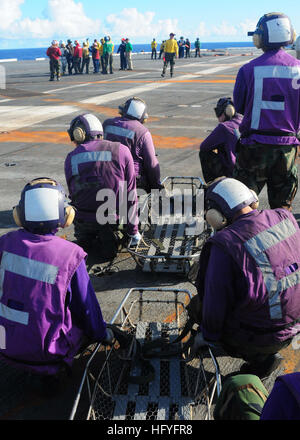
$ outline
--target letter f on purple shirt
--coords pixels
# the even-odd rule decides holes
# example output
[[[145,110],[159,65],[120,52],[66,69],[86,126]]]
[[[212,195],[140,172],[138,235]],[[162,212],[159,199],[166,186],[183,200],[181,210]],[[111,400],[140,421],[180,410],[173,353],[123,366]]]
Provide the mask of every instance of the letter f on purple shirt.
[[[261,110],[266,110],[285,111],[285,105],[284,101],[269,101],[263,100],[263,85],[264,79],[275,79],[279,78],[286,79],[290,79],[293,81],[300,76],[300,70],[299,66],[273,66],[254,66],[254,96],[252,112],[251,129],[258,129],[260,124]]]

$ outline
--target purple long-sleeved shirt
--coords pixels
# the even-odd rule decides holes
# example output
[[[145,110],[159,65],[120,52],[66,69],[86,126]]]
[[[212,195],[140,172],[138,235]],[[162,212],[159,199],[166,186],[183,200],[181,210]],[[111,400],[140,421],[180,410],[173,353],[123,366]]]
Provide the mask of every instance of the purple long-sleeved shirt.
[[[160,178],[160,168],[158,160],[156,156],[155,149],[151,133],[140,121],[126,118],[127,117],[116,117],[104,121],[103,126],[105,139],[112,141],[118,141],[125,145],[129,148],[133,158],[136,178],[141,180],[144,185],[150,189],[160,189],[161,185]]]
[[[260,56],[242,66],[237,75],[233,95],[234,104],[237,112],[244,115],[240,128],[242,144],[252,144],[259,143],[275,145],[292,145],[300,143],[295,134],[300,130],[300,90],[299,86],[300,62],[284,50],[280,49],[267,51]],[[294,135],[286,135],[289,133],[294,133]],[[255,133],[258,129],[259,133]]]
[[[75,273],[71,281],[68,289],[70,293],[70,297],[69,308],[72,314],[72,318],[79,327],[95,342],[100,342],[107,337],[106,330],[106,323],[103,318],[100,306],[93,287],[91,283],[90,278],[86,269],[85,261],[82,261]]]
[[[234,306],[235,302],[240,298],[247,294],[247,285],[243,274],[233,259],[220,248],[213,245],[211,249],[208,265],[205,278],[205,289],[203,301],[202,323],[201,327],[204,339],[208,341],[216,342],[220,340],[224,330],[225,321],[230,311]],[[218,274],[216,277],[216,268],[218,268]]]
[[[295,372],[287,375],[279,376],[276,380],[273,388],[263,408],[261,415],[260,420],[300,420],[300,372]]]
[[[211,248],[207,268],[205,275],[205,287],[204,294],[198,289],[203,308],[201,329],[205,340],[214,342],[218,342],[224,333],[224,328],[225,322],[228,316],[237,303],[241,303],[248,294],[248,286],[246,278],[240,268],[230,255],[224,251],[221,247],[213,244]],[[249,213],[241,215],[240,219],[248,217],[257,214],[257,210],[254,210]],[[216,276],[216,268],[218,268],[218,276]]]
[[[127,231],[129,235],[133,235],[137,233],[138,229],[138,222],[137,211],[138,203],[136,195],[136,184],[133,159],[127,147],[119,143],[100,140],[92,141],[79,145],[67,155],[65,162],[65,175],[70,198],[77,211],[76,214],[77,218],[89,222],[98,222],[97,210],[104,202],[98,198],[99,190],[111,190],[115,196],[114,205],[110,207],[115,216],[118,221],[121,215],[120,211],[127,210],[127,218],[123,219],[127,222]]]

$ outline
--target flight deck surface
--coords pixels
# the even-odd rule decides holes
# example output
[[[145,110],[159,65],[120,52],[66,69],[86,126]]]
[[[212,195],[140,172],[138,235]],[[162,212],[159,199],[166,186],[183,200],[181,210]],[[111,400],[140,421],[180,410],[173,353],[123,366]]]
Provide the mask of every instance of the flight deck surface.
[[[114,57],[114,73],[105,75],[98,74],[63,76],[60,81],[49,82],[49,64],[47,60],[0,63],[6,74],[6,88],[0,90],[0,236],[16,228],[12,215],[12,207],[18,203],[20,193],[26,183],[36,177],[46,176],[54,178],[67,189],[64,174],[64,159],[73,147],[67,133],[70,122],[76,115],[87,112],[95,113],[103,122],[106,118],[118,115],[118,106],[131,96],[137,96],[147,101],[149,117],[146,125],[151,132],[160,164],[162,176],[202,176],[198,154],[200,142],[213,130],[217,123],[213,108],[220,97],[232,95],[237,71],[242,65],[261,53],[254,49],[251,53],[234,50],[224,53],[207,53],[200,58],[176,59],[174,78],[170,78],[168,69],[165,79],[161,77],[162,60],[151,60],[149,54],[140,54],[133,56],[133,71],[119,71],[119,56]],[[75,366],[73,376],[67,379],[64,388],[55,398],[47,399],[40,396],[31,379],[22,373],[7,366],[0,362],[0,420],[68,419],[84,367],[84,362]],[[176,274],[143,272],[128,253],[122,251],[113,264],[113,269],[96,277],[94,273],[98,266],[106,267],[106,263],[99,262],[95,256],[88,259],[88,268],[105,320],[110,320],[128,289],[136,287],[159,287],[170,286],[189,290],[192,294],[196,293],[195,287],[186,278]],[[277,374],[298,371],[300,364],[299,347],[295,344],[282,352],[284,359],[281,369],[275,372],[266,384],[270,390]],[[222,377],[240,368],[241,360],[224,357],[219,359]],[[300,208],[298,193],[293,204],[293,213],[300,221]],[[74,239],[72,226],[58,234],[70,240]],[[260,207],[268,208],[266,189],[260,195]]]

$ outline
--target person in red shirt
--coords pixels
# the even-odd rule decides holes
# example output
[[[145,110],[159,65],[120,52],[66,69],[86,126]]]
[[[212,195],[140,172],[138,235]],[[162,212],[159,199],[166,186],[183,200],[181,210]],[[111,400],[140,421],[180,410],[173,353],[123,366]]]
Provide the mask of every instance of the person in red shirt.
[[[60,79],[60,64],[61,50],[60,50],[58,42],[55,40],[53,40],[50,47],[48,48],[46,53],[49,58],[50,66],[50,81],[54,81],[55,75],[58,82]]]
[[[78,40],[75,40],[75,45],[73,57],[73,64],[75,72],[75,74],[80,74],[81,72],[82,51],[82,48]]]

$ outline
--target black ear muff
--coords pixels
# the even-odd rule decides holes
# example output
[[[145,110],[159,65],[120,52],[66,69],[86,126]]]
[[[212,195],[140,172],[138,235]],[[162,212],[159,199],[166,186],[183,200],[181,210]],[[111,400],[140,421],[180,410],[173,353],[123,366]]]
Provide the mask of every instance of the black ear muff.
[[[67,206],[65,210],[65,222],[63,226],[63,228],[69,227],[73,222],[75,217],[75,211],[73,207],[71,206]]]
[[[210,226],[215,230],[219,230],[224,228],[227,224],[228,223],[227,220],[219,210],[213,209],[213,208],[208,210],[205,217]]]
[[[22,224],[20,218],[19,210],[19,206],[15,206],[13,209],[13,218],[17,226],[22,227]]]

